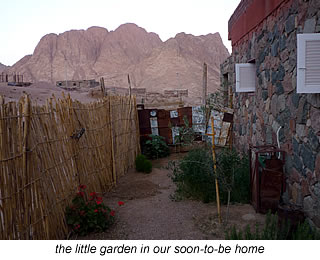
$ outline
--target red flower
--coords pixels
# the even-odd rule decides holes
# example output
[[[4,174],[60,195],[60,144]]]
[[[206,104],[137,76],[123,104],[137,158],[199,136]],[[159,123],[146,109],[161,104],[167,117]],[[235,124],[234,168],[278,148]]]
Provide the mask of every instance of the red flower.
[[[96,201],[97,205],[101,204],[103,202],[101,201]]]
[[[82,216],[86,215],[85,214],[85,211],[83,210],[82,210],[78,213]]]
[[[79,185],[78,189],[81,190],[86,189],[86,185]]]
[[[112,210],[110,213],[110,214],[113,218],[115,215],[115,211]]]
[[[76,230],[80,228],[80,224],[79,224],[75,226],[74,229]]]
[[[92,197],[96,197],[96,193],[95,192],[91,192],[90,195]]]
[[[84,192],[81,191],[77,193],[78,196],[83,197],[84,196]]]
[[[118,203],[119,207],[120,206],[124,205],[124,202],[120,201]]]
[[[97,202],[98,201],[102,201],[102,197],[96,197]]]
[[[95,209],[94,212],[97,213],[98,211],[98,209]]]

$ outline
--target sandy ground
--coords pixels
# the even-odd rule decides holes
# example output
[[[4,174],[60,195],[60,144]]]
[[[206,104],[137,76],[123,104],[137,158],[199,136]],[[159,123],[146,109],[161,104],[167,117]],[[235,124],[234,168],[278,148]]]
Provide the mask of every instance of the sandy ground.
[[[84,237],[73,237],[70,239],[100,239],[107,240],[114,239],[121,240],[125,239],[134,240],[148,240],[152,239],[161,240],[185,240],[224,239],[226,229],[234,225],[243,228],[248,224],[255,228],[256,223],[260,224],[264,223],[265,216],[260,214],[256,214],[251,205],[245,205],[239,204],[230,206],[229,220],[227,225],[223,224],[219,224],[216,205],[215,203],[204,204],[202,202],[190,200],[174,201],[171,199],[175,189],[175,185],[168,176],[169,172],[165,167],[169,160],[176,159],[182,154],[174,154],[167,158],[153,161],[153,170],[151,174],[147,174],[139,173],[133,170],[121,178],[116,188],[104,196],[104,203],[116,211],[116,222],[107,232],[103,233],[92,234]],[[222,206],[222,216],[224,223],[226,219],[226,207]],[[124,206],[118,207],[118,201],[124,201]]]

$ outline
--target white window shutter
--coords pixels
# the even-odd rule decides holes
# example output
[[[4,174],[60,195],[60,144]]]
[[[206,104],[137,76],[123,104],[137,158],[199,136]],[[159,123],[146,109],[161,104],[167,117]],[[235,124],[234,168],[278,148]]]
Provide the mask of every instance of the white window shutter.
[[[236,92],[255,92],[256,86],[256,68],[255,64],[249,63],[245,63],[241,64],[236,64],[235,66],[236,72]]]
[[[315,33],[313,34],[298,34],[297,37],[297,93],[320,93],[320,33]]]

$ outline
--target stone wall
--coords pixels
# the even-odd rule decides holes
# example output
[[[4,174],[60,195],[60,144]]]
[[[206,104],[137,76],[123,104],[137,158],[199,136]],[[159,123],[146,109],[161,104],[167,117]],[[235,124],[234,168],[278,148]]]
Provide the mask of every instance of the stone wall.
[[[296,90],[297,64],[297,33],[313,33],[320,32],[320,0],[293,0],[285,1],[253,30],[247,33],[240,41],[232,43],[233,47],[232,56],[221,65],[221,77],[222,87],[231,86],[233,91],[233,105],[235,110],[234,125],[234,145],[239,151],[247,152],[249,144],[256,145],[277,144],[276,135],[278,128],[282,127],[279,133],[281,148],[287,152],[286,162],[287,190],[284,196],[284,201],[301,207],[316,226],[320,227],[320,94],[297,94]],[[256,65],[256,91],[252,93],[235,93],[235,63],[246,63],[254,60]],[[227,83],[223,82],[228,79]]]

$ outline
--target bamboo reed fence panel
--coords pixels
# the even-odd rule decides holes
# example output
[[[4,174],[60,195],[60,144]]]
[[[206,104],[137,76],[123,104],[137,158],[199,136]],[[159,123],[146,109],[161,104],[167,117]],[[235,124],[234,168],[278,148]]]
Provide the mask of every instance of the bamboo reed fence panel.
[[[53,97],[43,106],[32,105],[27,95],[18,102],[5,103],[4,99],[0,96],[0,239],[64,239],[68,233],[68,229],[64,215],[66,206],[70,204],[80,183],[87,185],[88,190],[102,193],[107,191],[115,185],[118,177],[124,174],[129,168],[134,166],[134,160],[140,151],[138,118],[137,114],[135,97],[108,96],[95,103],[85,104],[75,101],[68,97],[58,100]],[[78,139],[76,135],[82,131],[83,135]]]

